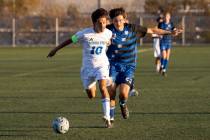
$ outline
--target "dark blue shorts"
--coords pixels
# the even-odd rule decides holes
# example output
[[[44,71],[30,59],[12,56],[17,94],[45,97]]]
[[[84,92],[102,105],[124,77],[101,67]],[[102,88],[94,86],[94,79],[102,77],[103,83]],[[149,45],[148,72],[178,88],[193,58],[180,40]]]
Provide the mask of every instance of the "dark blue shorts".
[[[162,51],[167,50],[171,48],[171,43],[161,43],[160,46],[160,50]]]
[[[113,82],[114,82],[118,85],[124,83],[124,84],[128,84],[130,86],[132,82],[132,80],[134,77],[134,75],[136,67],[131,65],[130,65],[115,64],[111,65],[110,66],[110,77],[112,78]]]

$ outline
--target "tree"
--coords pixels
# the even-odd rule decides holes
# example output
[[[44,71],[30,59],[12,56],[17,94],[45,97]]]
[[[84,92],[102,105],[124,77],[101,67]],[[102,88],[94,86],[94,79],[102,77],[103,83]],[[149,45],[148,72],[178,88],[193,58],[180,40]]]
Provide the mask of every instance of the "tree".
[[[198,10],[202,10],[207,14],[209,13],[208,4],[206,0],[174,0],[146,0],[145,3],[145,11],[149,13],[155,14],[159,11],[169,11],[175,13],[179,12],[181,10],[186,11],[190,9]]]
[[[33,14],[33,12],[37,9],[35,8],[39,7],[40,3],[41,0],[0,0],[0,9],[1,15],[5,15],[4,14],[12,16],[24,16],[29,14]]]

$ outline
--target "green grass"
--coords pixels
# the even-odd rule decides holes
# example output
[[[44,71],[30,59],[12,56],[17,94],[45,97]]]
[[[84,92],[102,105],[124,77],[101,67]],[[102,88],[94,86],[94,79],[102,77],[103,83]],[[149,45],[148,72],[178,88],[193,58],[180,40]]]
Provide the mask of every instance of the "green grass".
[[[52,59],[47,59],[46,56],[51,48],[0,48],[0,140],[58,140],[103,140],[107,139],[116,140],[180,140],[210,140],[210,47],[188,46],[190,47],[173,47],[168,72],[168,77],[164,78],[154,72],[153,57],[153,52],[149,51],[139,54],[138,68],[135,75],[136,88],[141,88],[142,96],[134,97],[129,98],[128,105],[131,113],[129,120],[123,120],[120,114],[119,106],[117,109],[116,120],[114,129],[107,129],[103,128],[100,94],[93,100],[89,100],[83,90],[80,78],[81,52],[81,48],[66,48],[62,50]],[[58,116],[64,116],[69,119],[71,127],[68,133],[63,135],[56,134],[52,131],[51,124],[53,119]]]

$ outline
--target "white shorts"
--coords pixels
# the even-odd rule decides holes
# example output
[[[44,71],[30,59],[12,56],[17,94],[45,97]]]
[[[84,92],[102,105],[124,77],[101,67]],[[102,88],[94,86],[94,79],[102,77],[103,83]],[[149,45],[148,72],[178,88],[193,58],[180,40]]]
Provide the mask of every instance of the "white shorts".
[[[98,80],[107,79],[109,79],[109,67],[108,65],[106,66],[94,68],[81,68],[81,72],[80,72],[82,83],[83,81],[83,86],[85,89],[89,89],[95,85]]]
[[[155,58],[160,57],[161,57],[160,44],[160,39],[158,38],[153,38],[153,45],[154,53],[154,57],[157,57]]]

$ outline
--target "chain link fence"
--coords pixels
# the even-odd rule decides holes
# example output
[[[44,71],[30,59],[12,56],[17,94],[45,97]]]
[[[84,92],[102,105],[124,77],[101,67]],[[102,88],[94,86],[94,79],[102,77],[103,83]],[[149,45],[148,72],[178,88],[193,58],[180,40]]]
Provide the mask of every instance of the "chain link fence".
[[[42,17],[34,16],[32,17],[10,18],[5,17],[0,19],[0,46],[26,46],[41,45],[48,46],[57,45],[68,38],[70,35],[83,28],[91,26],[90,14],[83,14],[77,17],[79,18],[72,17],[58,18]],[[183,34],[175,37],[173,43],[176,44],[180,44],[184,45],[189,44],[210,44],[210,16],[176,16],[171,18],[175,25],[179,26],[183,26],[185,30]],[[129,16],[129,22],[142,25],[148,27],[152,27],[156,26],[156,16],[148,15],[143,15],[135,13],[131,13],[127,16]],[[142,41],[141,43],[151,43],[152,41],[151,36],[147,35]]]

